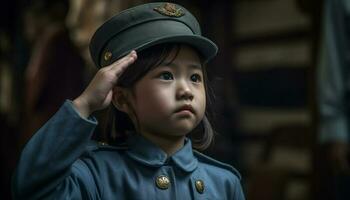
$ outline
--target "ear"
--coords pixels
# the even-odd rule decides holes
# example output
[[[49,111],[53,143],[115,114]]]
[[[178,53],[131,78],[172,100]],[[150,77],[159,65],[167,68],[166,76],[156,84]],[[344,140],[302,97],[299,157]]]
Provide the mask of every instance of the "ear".
[[[128,114],[129,114],[130,108],[129,109],[130,95],[130,91],[126,88],[124,88],[116,86],[116,87],[113,88],[113,97],[112,102],[115,107],[119,110]]]

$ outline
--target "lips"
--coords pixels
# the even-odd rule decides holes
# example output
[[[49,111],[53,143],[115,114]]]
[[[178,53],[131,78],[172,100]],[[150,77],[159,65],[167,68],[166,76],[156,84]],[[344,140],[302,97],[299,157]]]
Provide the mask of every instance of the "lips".
[[[184,105],[182,106],[174,112],[178,112],[185,111],[190,111],[191,113],[195,113],[195,112],[192,106],[190,105]]]

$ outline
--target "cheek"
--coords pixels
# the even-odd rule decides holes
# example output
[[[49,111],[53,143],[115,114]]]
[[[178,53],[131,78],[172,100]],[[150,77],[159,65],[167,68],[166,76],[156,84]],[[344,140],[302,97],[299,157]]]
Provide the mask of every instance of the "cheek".
[[[137,93],[138,105],[138,110],[143,113],[139,113],[141,114],[148,113],[154,113],[156,112],[160,114],[163,112],[169,112],[169,108],[170,109],[174,106],[171,100],[172,99],[174,98],[172,93],[172,89],[171,88],[160,85],[155,86],[153,85],[149,85],[151,86],[144,85],[145,87],[140,88]]]

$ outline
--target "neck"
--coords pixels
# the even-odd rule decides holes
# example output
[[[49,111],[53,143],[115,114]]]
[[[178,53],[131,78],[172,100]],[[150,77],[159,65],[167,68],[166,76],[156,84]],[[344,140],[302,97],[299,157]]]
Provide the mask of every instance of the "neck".
[[[172,155],[184,146],[184,144],[185,136],[162,136],[144,132],[141,132],[142,137],[143,136],[155,144],[159,147],[165,152],[166,152],[168,157]]]

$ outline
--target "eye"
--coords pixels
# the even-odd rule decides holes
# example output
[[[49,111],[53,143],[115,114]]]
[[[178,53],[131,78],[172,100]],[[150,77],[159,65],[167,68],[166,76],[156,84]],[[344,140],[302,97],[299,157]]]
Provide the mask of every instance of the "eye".
[[[191,75],[190,79],[192,80],[190,81],[197,82],[201,82],[202,79],[200,75],[198,74],[194,74],[192,75]]]
[[[172,74],[169,72],[165,72],[161,73],[159,77],[164,80],[173,80],[174,79]]]

